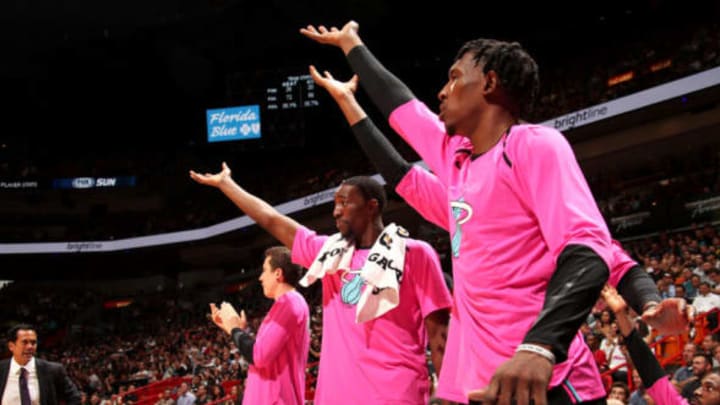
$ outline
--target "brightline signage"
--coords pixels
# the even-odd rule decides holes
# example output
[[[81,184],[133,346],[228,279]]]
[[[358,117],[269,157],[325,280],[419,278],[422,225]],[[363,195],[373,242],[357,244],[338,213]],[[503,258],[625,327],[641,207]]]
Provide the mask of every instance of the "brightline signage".
[[[667,83],[666,83],[604,103],[589,107],[545,121],[542,125],[553,127],[559,131],[563,131],[576,128],[646,107],[720,84],[720,66]]]

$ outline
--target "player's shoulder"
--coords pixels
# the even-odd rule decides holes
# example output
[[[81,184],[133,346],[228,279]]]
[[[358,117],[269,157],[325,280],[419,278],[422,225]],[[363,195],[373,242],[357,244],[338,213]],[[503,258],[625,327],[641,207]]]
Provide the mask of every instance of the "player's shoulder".
[[[407,238],[406,241],[406,246],[409,252],[416,255],[428,256],[429,255],[436,255],[434,248],[427,242],[421,239]]]
[[[520,124],[513,127],[507,139],[504,152],[511,158],[529,159],[530,158],[541,158],[545,155],[550,155],[565,154],[571,150],[570,144],[562,133],[554,128],[537,124]]]
[[[512,127],[508,142],[515,143],[535,144],[552,143],[560,141],[565,142],[566,140],[563,134],[556,129],[548,126],[537,124],[521,124]]]

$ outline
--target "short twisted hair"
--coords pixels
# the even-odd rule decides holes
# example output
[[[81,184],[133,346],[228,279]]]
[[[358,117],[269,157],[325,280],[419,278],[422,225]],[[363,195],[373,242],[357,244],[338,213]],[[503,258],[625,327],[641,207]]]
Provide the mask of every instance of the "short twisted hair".
[[[539,91],[539,75],[537,63],[518,42],[508,42],[491,39],[476,39],[467,42],[461,47],[456,56],[456,60],[462,58],[466,53],[471,52],[477,65],[483,65],[483,72],[487,73],[491,70],[497,74],[501,86],[507,95],[510,105],[506,106],[516,117],[523,117],[531,113]]]

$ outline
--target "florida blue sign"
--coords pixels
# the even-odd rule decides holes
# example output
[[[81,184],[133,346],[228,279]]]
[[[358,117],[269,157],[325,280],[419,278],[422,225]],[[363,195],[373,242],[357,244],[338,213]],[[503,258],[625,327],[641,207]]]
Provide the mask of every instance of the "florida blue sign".
[[[256,139],[261,137],[260,112],[259,105],[250,105],[248,106],[231,107],[218,109],[210,109],[206,111],[207,116],[208,142],[232,141],[250,139]]]

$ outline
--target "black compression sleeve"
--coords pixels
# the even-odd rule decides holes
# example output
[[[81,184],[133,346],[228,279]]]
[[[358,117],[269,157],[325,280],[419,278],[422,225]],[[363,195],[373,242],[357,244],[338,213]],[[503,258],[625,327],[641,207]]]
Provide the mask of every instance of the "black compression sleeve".
[[[566,360],[569,346],[574,336],[596,302],[602,289],[608,278],[609,274],[608,268],[604,261],[589,247],[582,245],[568,245],[561,253],[557,261],[557,267],[549,282],[543,308],[529,332],[525,336],[524,343],[537,343],[550,345],[558,363]]]
[[[666,375],[655,357],[646,343],[640,337],[634,329],[630,335],[624,338],[627,347],[631,358],[638,373],[642,380],[644,387],[649,388],[653,386],[655,382]]]
[[[366,46],[360,45],[352,49],[347,55],[347,59],[354,72],[359,76],[361,84],[372,100],[386,118],[399,106],[415,98],[415,97],[407,86],[381,64],[369,50]]]
[[[640,265],[636,265],[629,270],[618,283],[617,290],[626,301],[631,308],[638,314],[642,314],[644,305],[651,301],[660,303],[661,299],[656,284],[648,274],[644,271]]]
[[[369,118],[365,118],[351,127],[354,135],[363,150],[375,167],[381,174],[391,188],[395,189],[397,185],[412,167],[398,152],[382,133]]]
[[[234,328],[231,332],[232,338],[239,350],[241,354],[246,360],[249,364],[253,364],[253,351],[255,340],[249,335],[240,328]]]

